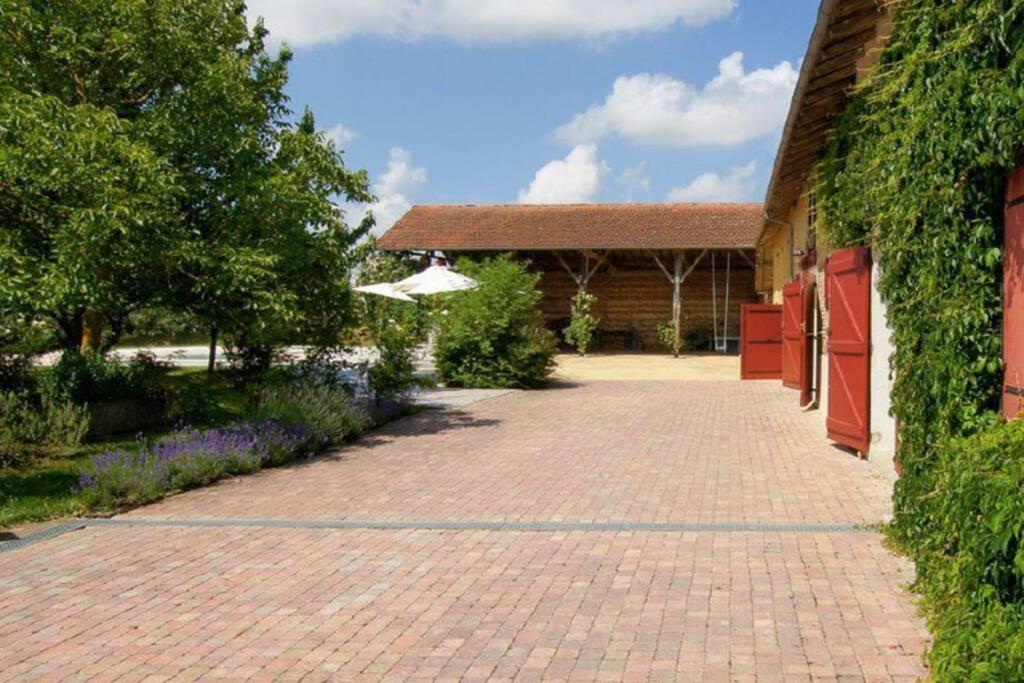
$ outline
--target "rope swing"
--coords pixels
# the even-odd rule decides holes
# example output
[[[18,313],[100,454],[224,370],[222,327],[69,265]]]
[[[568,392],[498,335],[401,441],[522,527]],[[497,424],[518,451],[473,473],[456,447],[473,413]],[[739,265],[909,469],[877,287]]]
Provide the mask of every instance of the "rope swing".
[[[717,271],[715,252],[712,252],[712,288],[713,310],[713,337],[715,350],[724,353],[728,351],[728,326],[730,291],[731,259],[731,253],[727,251],[726,256],[725,287],[725,296],[723,316],[723,325],[721,329],[721,336],[718,321]]]

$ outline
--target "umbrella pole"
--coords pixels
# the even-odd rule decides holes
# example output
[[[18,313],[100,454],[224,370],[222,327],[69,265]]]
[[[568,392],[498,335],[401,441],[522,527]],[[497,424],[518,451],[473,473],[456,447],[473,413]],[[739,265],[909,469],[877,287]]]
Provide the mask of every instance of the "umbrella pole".
[[[427,350],[428,358],[433,359],[436,342],[438,319],[440,308],[440,296],[436,294],[432,296],[434,310],[428,333],[427,346]]]

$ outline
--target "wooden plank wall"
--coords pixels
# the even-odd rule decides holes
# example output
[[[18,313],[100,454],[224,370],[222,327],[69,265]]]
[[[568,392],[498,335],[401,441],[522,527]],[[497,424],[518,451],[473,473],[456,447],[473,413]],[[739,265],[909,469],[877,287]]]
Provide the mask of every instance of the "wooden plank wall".
[[[600,328],[615,331],[628,331],[631,327],[636,328],[646,350],[662,350],[657,339],[656,326],[670,322],[672,309],[672,284],[652,263],[653,269],[617,267],[614,273],[603,268],[590,280],[589,291],[597,297],[596,314],[601,320]],[[686,280],[683,287],[683,311],[684,329],[713,329],[712,273],[709,264],[702,263]],[[576,285],[563,268],[552,270],[549,263],[542,270],[542,309],[548,321],[553,322],[568,318],[571,299],[577,291]],[[754,270],[734,254],[730,280],[729,337],[739,337],[740,304],[757,301]],[[725,277],[724,258],[720,258],[717,273],[719,327],[721,326],[725,303]]]

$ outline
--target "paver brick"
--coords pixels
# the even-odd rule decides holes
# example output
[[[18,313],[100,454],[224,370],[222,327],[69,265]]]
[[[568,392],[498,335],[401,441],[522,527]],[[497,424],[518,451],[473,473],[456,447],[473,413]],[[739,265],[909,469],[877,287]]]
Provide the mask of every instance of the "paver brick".
[[[142,526],[90,528],[0,556],[0,680],[210,680],[750,680],[912,680],[926,673],[920,659],[929,637],[903,587],[913,579],[911,564],[886,552],[876,533],[775,532],[535,531]],[[792,394],[771,383],[614,382],[510,395],[470,406],[458,415],[422,414],[396,424],[331,456],[179,496],[132,513],[127,518],[407,519],[849,523],[878,521],[888,513],[889,485],[864,464],[826,444],[818,420],[795,409]]]
[[[891,485],[870,466],[826,442],[820,417],[798,410],[793,392],[773,382],[597,382],[536,392],[517,392],[444,414],[430,412],[399,421],[328,457],[235,480],[131,512],[128,517],[164,518],[395,519],[713,522],[876,523],[889,515]]]

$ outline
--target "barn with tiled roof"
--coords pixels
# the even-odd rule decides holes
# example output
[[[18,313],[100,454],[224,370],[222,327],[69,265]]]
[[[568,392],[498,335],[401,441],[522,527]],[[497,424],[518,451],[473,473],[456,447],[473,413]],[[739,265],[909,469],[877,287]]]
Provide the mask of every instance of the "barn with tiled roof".
[[[508,252],[529,260],[542,275],[543,309],[550,326],[557,330],[567,323],[571,298],[583,287],[597,297],[596,314],[602,319],[598,342],[604,350],[654,350],[659,347],[657,327],[678,320],[682,335],[690,340],[691,346],[712,349],[717,338],[720,349],[739,336],[739,304],[756,301],[754,282],[754,248],[764,218],[761,204],[691,203],[679,204],[466,205],[415,206],[378,240],[380,250],[443,255],[452,262],[468,256]]]

